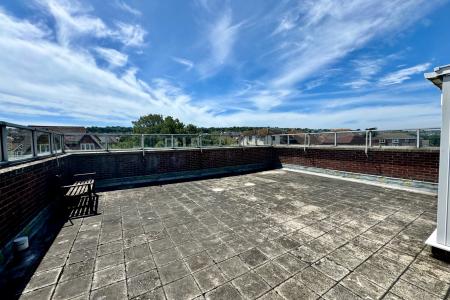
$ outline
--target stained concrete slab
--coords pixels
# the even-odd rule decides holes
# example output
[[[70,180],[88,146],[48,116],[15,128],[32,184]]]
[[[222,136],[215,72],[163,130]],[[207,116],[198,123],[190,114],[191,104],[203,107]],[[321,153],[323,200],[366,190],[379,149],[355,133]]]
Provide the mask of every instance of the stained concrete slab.
[[[187,298],[212,299],[282,299],[361,299],[365,298],[412,299],[419,297],[430,299],[445,299],[449,292],[450,282],[450,265],[431,257],[430,248],[423,243],[435,227],[436,198],[431,196],[284,171],[280,172],[263,172],[246,175],[111,191],[100,193],[99,215],[73,220],[73,224],[68,222],[59,231],[40,262],[37,260],[35,273],[31,267],[29,277],[18,276],[25,270],[12,269],[4,274],[12,284],[14,297],[52,299],[94,299],[102,297],[124,299],[181,299]]]

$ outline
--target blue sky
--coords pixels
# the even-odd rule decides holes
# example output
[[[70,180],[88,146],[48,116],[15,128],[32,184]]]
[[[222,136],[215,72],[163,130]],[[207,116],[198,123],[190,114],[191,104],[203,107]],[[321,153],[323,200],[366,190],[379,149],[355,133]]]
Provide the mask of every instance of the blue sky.
[[[408,128],[440,126],[440,92],[423,78],[423,74],[436,66],[450,63],[450,0],[402,0],[210,1],[145,1],[141,0],[81,1],[43,0],[0,2],[0,119],[22,124],[111,125],[129,125],[141,115],[152,113],[175,116],[184,122],[202,126],[231,126],[235,125],[324,128]]]

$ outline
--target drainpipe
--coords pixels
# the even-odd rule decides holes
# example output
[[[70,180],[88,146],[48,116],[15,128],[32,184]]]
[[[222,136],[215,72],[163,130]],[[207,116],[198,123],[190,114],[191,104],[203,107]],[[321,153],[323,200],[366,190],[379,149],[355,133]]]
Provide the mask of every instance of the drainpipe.
[[[450,192],[449,188],[450,184],[449,168],[450,160],[450,65],[435,68],[433,72],[425,74],[425,78],[429,80],[442,91],[441,98],[442,123],[441,128],[440,149],[439,172],[438,198],[437,213],[437,228],[425,242],[432,247],[433,253],[444,253],[449,256],[450,248]]]

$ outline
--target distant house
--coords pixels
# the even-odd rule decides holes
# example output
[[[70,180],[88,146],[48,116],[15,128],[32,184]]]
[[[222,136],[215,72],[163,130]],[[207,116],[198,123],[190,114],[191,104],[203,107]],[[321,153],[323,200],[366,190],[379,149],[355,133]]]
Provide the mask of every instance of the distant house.
[[[261,128],[261,129],[245,131],[241,133],[241,138],[240,136],[239,144],[243,146],[250,145],[264,145],[272,143],[275,144],[280,144],[280,136],[273,136],[274,135],[282,134],[282,130],[275,128]],[[272,141],[269,139],[272,135]]]
[[[410,132],[404,131],[400,132],[391,131],[393,132],[376,132],[372,133],[372,145],[375,146],[416,146],[417,141],[417,137],[415,132]]]
[[[345,131],[341,132],[337,131],[336,133],[327,133],[310,135],[311,144],[322,145],[334,145],[336,140],[336,145],[353,145],[351,146],[360,145],[365,145],[365,133],[357,132],[347,132]]]
[[[32,156],[31,141],[31,135],[25,135],[21,130],[17,129],[11,129],[9,134],[7,137],[7,147],[8,155],[9,159],[13,160],[17,158],[22,158],[25,156]]]
[[[92,134],[88,134],[85,127],[77,126],[39,126],[31,125],[29,126],[38,129],[43,129],[59,133],[64,134],[64,144],[66,150],[92,150],[103,149],[102,144],[102,140],[96,135]]]

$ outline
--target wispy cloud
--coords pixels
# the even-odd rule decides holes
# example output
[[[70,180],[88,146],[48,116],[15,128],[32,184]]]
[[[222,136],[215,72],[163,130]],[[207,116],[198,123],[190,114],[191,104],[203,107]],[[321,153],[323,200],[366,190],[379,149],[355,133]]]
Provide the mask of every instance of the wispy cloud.
[[[51,33],[47,28],[43,28],[37,24],[33,24],[26,20],[22,21],[8,15],[0,6],[0,24],[2,24],[2,30],[0,30],[0,35],[4,38],[22,38],[27,40],[31,40],[44,38],[50,35]]]
[[[367,44],[399,31],[418,19],[438,2],[421,0],[399,1],[356,0],[352,1],[282,1],[289,6],[275,4],[252,15],[227,2],[230,7],[223,9],[223,4],[198,2],[206,8],[199,13],[199,30],[192,39],[185,37],[185,45],[175,44],[165,47],[164,40],[155,33],[155,47],[134,61],[135,50],[148,44],[146,28],[127,19],[137,20],[127,13],[108,19],[99,17],[93,7],[85,7],[76,1],[36,0],[45,8],[46,18],[41,18],[41,10],[28,20],[16,18],[0,8],[0,108],[0,118],[15,121],[42,116],[45,121],[69,124],[130,125],[130,121],[146,113],[161,113],[203,126],[243,125],[293,127],[349,127],[353,128],[378,127],[425,127],[438,126],[440,112],[437,91],[424,89],[425,82],[407,81],[419,68],[407,65],[379,80],[387,65],[384,53],[362,56],[360,50]],[[193,73],[168,74],[160,70],[173,70],[174,61]],[[171,46],[186,48],[184,53],[171,52]],[[354,72],[354,77],[342,78],[348,69]],[[350,55],[353,60],[349,63],[340,59]],[[170,67],[158,65],[166,62],[169,56]],[[109,66],[99,63],[99,59],[107,61]],[[338,74],[329,72],[334,69],[343,71]],[[352,89],[342,88],[342,84],[348,84]]]
[[[422,73],[430,68],[431,64],[429,63],[422,63],[424,64],[420,64],[410,67],[401,69],[388,74],[383,77],[379,80],[379,84],[384,86],[398,84],[410,79],[414,75],[420,73]]]
[[[353,70],[351,70],[350,74],[351,80],[343,84],[344,86],[348,86],[354,89],[357,89],[368,86],[371,82],[372,78],[381,71],[382,67],[385,63],[385,59],[377,58],[362,58],[364,59],[353,60],[351,64]]]
[[[308,1],[298,7],[296,12],[299,16],[296,22],[295,30],[290,30],[288,37],[291,41],[290,45],[281,53],[279,62],[281,69],[271,82],[276,87],[293,85],[330,66],[353,51],[362,47],[375,38],[396,32],[410,25],[438,4],[423,0],[404,1],[400,0],[384,1],[370,1],[364,0],[340,1],[319,0],[321,1]]]
[[[4,11],[0,11],[0,28],[3,28],[0,38],[0,51],[2,55],[0,62],[0,106],[9,107],[7,111],[2,109],[1,115],[20,112],[32,116],[46,114],[65,116],[68,123],[75,119],[91,122],[129,124],[129,120],[147,112],[167,114],[178,116],[189,116],[191,120],[196,115],[205,113],[204,108],[199,108],[191,104],[188,96],[184,97],[183,105],[178,104],[182,97],[178,91],[176,96],[171,88],[148,84],[137,77],[138,72],[137,68],[132,68],[119,77],[112,70],[100,68],[95,62],[95,58],[88,53],[85,49],[73,48],[52,41],[45,31],[29,22],[16,19],[8,15]],[[111,49],[97,48],[96,50],[109,58],[110,62],[120,65],[125,62],[125,57],[121,56],[119,52]],[[27,56],[27,60],[22,59]]]
[[[194,63],[190,60],[184,58],[176,57],[172,57],[172,60],[186,67],[186,70],[190,70],[194,67]]]
[[[296,27],[297,16],[291,13],[290,13],[286,15],[282,17],[282,18],[278,25],[273,32],[272,35],[275,35],[283,32],[288,31]]]
[[[103,20],[92,14],[92,9],[88,6],[84,5],[77,1],[53,0],[36,0],[38,4],[48,11],[54,17],[56,24],[57,41],[64,46],[68,46],[80,37],[88,36],[98,38],[111,38],[121,41],[124,45],[136,47],[144,45],[144,38],[146,33],[140,25],[120,22],[116,22],[116,27],[112,28],[106,25]]]
[[[141,11],[137,10],[138,9],[133,8],[123,1],[119,0],[117,0],[116,3],[117,7],[123,10],[124,11],[136,16],[140,16],[142,15]]]
[[[200,66],[200,70],[204,78],[214,75],[218,71],[227,64],[232,55],[233,47],[239,34],[239,30],[243,23],[233,23],[232,16],[232,9],[226,8],[223,13],[216,18],[214,20],[207,29],[208,33],[207,37],[207,41],[209,45],[209,56]]]
[[[82,35],[90,35],[96,37],[104,37],[109,36],[113,33],[105,24],[102,20],[89,14],[90,8],[82,6],[79,2],[75,1],[71,2],[67,1],[47,0],[38,0],[38,3],[44,7],[54,18],[56,22],[57,38],[60,43],[66,46],[70,44],[72,40]]]
[[[118,27],[118,31],[113,35],[119,39],[125,46],[140,47],[145,44],[144,40],[146,32],[140,25],[123,23],[124,22],[116,22],[116,26]]]
[[[128,56],[114,49],[109,48],[97,47],[96,46],[95,50],[99,55],[113,67],[121,67],[127,64]]]

